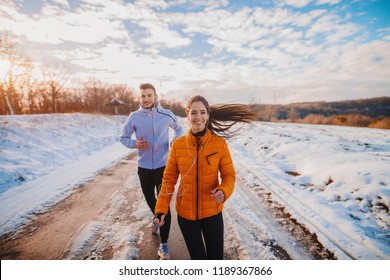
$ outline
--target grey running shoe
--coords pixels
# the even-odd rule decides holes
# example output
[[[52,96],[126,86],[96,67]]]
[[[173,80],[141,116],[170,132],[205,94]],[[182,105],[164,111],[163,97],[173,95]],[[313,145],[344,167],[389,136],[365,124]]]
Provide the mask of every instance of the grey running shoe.
[[[151,230],[153,235],[157,235],[159,231],[159,227],[158,225],[154,223],[154,222],[153,220]]]

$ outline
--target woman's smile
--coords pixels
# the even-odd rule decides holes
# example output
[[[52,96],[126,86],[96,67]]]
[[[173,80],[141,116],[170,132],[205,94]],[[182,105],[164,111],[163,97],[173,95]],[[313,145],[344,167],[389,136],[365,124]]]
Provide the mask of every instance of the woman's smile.
[[[200,102],[194,102],[191,106],[188,114],[188,118],[190,122],[191,130],[194,134],[200,132],[204,130],[206,126],[206,124],[209,118],[209,115],[205,106],[202,102],[198,101]]]

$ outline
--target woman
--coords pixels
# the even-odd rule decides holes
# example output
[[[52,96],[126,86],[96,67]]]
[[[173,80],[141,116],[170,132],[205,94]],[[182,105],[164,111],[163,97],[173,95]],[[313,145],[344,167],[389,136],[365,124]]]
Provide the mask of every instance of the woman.
[[[185,240],[191,259],[223,259],[223,243],[224,231],[222,211],[225,202],[233,193],[235,181],[235,172],[230,154],[225,138],[229,138],[236,133],[228,130],[236,123],[241,122],[249,123],[253,117],[247,106],[238,104],[210,106],[205,98],[201,96],[194,96],[188,102],[186,111],[190,127],[187,135],[179,138],[174,142],[168,158],[161,188],[155,208],[155,222],[161,226],[164,222],[165,217],[169,211],[169,206],[179,175],[181,179],[176,200],[176,209],[178,216],[178,223]],[[219,182],[219,174],[222,182]]]

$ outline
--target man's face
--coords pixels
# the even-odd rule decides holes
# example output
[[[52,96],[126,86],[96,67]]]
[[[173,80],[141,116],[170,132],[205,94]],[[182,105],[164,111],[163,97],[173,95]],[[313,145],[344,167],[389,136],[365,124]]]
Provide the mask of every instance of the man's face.
[[[147,109],[152,108],[155,104],[157,96],[154,91],[153,89],[146,89],[142,90],[141,88],[140,93],[140,101],[143,108]]]

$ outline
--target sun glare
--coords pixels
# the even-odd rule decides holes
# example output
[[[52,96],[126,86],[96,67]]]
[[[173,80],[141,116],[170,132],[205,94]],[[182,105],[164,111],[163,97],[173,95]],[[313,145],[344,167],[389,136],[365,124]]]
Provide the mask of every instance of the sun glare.
[[[11,65],[11,63],[9,61],[5,60],[0,60],[0,81],[4,81],[6,76],[8,73],[10,69]]]

